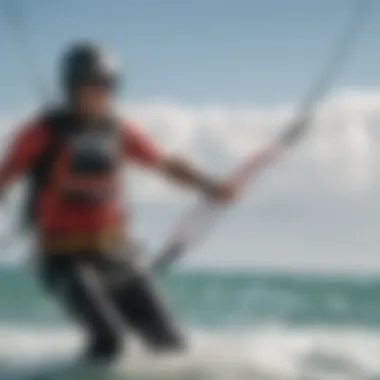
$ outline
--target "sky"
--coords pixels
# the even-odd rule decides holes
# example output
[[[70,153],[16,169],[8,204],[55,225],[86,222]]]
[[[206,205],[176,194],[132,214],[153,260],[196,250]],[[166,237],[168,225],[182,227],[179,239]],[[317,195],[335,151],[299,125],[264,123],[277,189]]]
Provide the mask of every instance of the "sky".
[[[124,85],[119,98],[120,108],[140,121],[144,128],[168,151],[189,155],[211,172],[226,174],[245,154],[266,144],[289,119],[294,107],[307,91],[334,47],[349,19],[353,1],[346,0],[194,0],[190,1],[178,0],[65,0],[10,0],[22,14],[32,52],[25,54],[12,23],[4,12],[0,11],[1,70],[0,75],[0,116],[4,148],[16,120],[41,102],[41,95],[36,88],[31,64],[35,61],[51,92],[58,92],[58,60],[63,48],[74,40],[91,39],[104,43],[115,56],[123,73]],[[371,13],[349,60],[336,79],[332,90],[321,105],[307,139],[251,187],[242,201],[217,228],[210,239],[190,254],[185,265],[315,271],[380,271],[379,241],[377,229],[380,219],[377,211],[380,199],[378,178],[380,134],[377,130],[380,117],[380,50],[377,45],[380,32],[380,3],[372,1]],[[183,211],[196,201],[189,196],[175,193],[149,176],[136,176],[132,184],[137,236],[153,251],[161,244]]]
[[[120,62],[126,79],[123,97],[143,101],[147,99],[163,99],[194,104],[217,103],[229,104],[252,103],[276,103],[299,99],[317,74],[349,17],[353,1],[349,0],[320,1],[282,0],[159,0],[94,0],[90,2],[82,0],[37,0],[32,2],[27,0],[10,0],[20,11],[41,70],[53,84],[57,73],[57,60],[64,47],[76,39],[92,39],[104,42]],[[0,44],[2,51],[0,109],[6,110],[28,102],[36,95],[30,81],[30,74],[26,69],[34,58],[25,58],[19,47],[17,35],[13,32],[8,18],[0,12]],[[380,55],[378,45],[380,5],[373,1],[371,16],[361,38],[355,55],[337,80],[337,86],[375,86],[379,83],[378,66]]]

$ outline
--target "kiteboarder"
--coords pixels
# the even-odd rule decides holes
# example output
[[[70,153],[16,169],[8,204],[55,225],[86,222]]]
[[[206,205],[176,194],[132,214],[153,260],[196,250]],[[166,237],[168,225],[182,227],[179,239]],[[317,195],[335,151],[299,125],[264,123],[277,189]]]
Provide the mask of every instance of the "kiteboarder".
[[[215,181],[179,157],[166,157],[135,124],[116,115],[112,108],[120,83],[119,73],[101,46],[90,42],[81,42],[70,46],[63,56],[60,71],[63,100],[62,105],[44,110],[33,120],[23,125],[0,165],[0,189],[4,192],[10,183],[24,175],[29,180],[26,222],[33,227],[37,237],[37,260],[42,282],[49,293],[58,299],[67,313],[82,326],[88,337],[87,358],[110,360],[117,358],[124,348],[124,331],[130,329],[137,333],[151,349],[156,351],[177,350],[185,348],[185,340],[156,294],[147,274],[139,269],[133,259],[132,239],[130,235],[128,211],[123,209],[121,200],[120,175],[120,166],[134,163],[145,166],[178,183],[195,189],[219,202],[232,202],[239,191],[230,183]]]

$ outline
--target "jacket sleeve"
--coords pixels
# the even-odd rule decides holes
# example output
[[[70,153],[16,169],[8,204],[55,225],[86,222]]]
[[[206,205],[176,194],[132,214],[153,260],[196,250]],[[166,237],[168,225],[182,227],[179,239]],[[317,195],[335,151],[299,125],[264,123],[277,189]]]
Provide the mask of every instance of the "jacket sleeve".
[[[21,127],[21,128],[13,140],[4,153],[1,161],[0,162],[0,187],[4,187],[10,182],[28,171],[44,149],[47,141],[45,128],[37,122],[29,123]]]
[[[148,136],[148,135],[136,126],[128,123],[124,123],[122,131],[123,135],[123,142],[125,157],[139,164],[142,164],[148,166],[155,167],[159,165],[163,157],[161,152],[158,148]]]

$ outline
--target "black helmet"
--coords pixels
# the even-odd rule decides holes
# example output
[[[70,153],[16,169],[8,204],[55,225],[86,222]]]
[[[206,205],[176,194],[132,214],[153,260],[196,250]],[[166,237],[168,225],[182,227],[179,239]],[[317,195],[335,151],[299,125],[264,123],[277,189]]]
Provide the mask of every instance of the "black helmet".
[[[112,89],[116,88],[118,76],[114,64],[99,45],[92,43],[77,43],[69,48],[64,55],[62,63],[62,80],[65,90],[70,92],[79,86],[86,85],[98,85],[107,86]]]

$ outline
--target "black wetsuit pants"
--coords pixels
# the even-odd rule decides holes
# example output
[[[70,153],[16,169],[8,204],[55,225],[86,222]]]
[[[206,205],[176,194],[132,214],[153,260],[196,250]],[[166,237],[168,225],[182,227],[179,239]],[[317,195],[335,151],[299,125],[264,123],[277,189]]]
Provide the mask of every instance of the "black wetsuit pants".
[[[113,359],[124,349],[125,331],[132,330],[138,334],[151,349],[159,351],[165,350],[175,350],[184,348],[184,342],[182,337],[153,288],[147,275],[139,272],[126,262],[113,255],[87,254],[74,255],[70,254],[52,254],[44,256],[41,265],[43,280],[48,289],[64,306],[71,316],[77,320],[83,327],[89,338],[88,356],[97,359]]]

